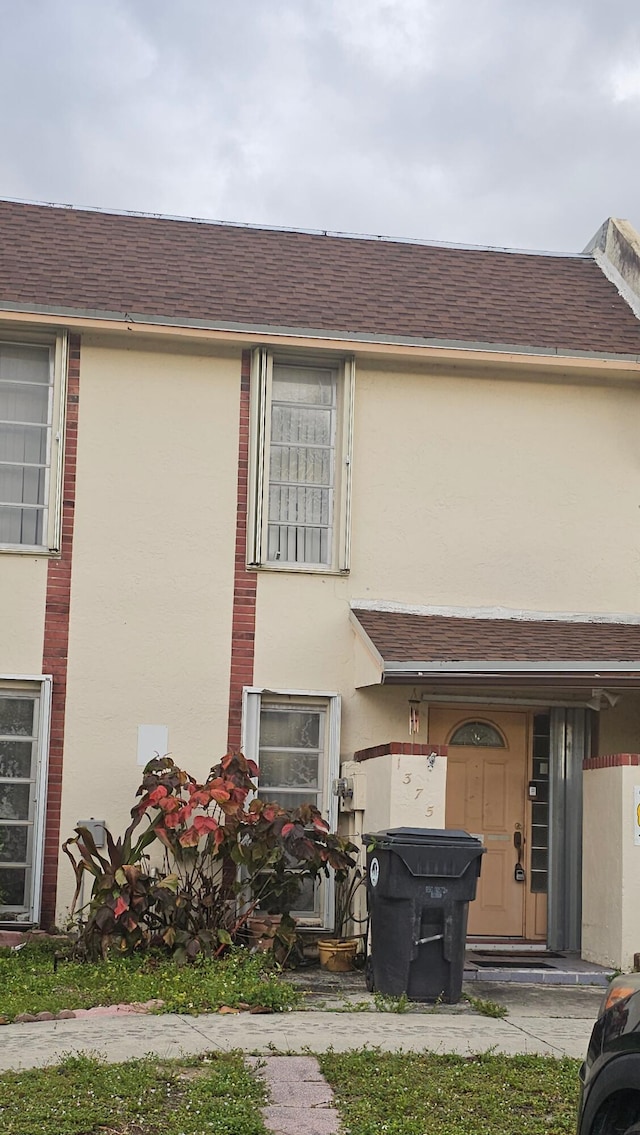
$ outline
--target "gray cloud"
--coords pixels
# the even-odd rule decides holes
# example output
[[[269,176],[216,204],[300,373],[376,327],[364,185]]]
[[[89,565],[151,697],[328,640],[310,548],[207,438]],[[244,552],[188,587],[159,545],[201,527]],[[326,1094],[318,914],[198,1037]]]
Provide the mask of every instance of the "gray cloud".
[[[638,130],[640,126],[640,9],[632,0],[419,0],[236,0],[53,0],[0,0],[0,195],[262,223],[514,246],[579,250],[607,214],[627,216],[640,227]]]

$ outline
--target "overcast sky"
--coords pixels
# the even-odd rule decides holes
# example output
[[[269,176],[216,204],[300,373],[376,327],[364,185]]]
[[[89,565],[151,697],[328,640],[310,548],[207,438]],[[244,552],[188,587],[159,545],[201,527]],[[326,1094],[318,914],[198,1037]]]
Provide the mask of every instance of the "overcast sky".
[[[278,225],[579,252],[607,215],[626,216],[640,229],[640,0],[0,0],[0,196]]]

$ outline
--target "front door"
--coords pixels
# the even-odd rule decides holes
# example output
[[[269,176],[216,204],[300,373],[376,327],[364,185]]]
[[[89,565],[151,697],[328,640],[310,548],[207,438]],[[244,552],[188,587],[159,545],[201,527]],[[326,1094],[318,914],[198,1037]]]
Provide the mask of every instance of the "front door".
[[[446,792],[446,827],[464,830],[481,838],[486,848],[476,900],[470,905],[468,935],[519,938],[525,935],[526,877],[524,868],[525,814],[525,786],[528,763],[528,715],[524,713],[463,711],[459,708],[431,708],[429,714],[429,742],[449,745]]]

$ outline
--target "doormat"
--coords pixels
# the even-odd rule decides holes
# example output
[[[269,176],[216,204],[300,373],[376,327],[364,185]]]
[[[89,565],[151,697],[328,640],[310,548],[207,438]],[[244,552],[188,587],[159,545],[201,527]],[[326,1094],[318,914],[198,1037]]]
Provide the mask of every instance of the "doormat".
[[[487,950],[473,948],[469,948],[468,953],[475,958],[486,958],[525,959],[529,960],[536,959],[566,959],[567,954],[544,949],[527,951],[510,950],[502,953],[498,950]]]
[[[515,959],[511,957],[507,959],[500,957],[495,957],[492,959],[485,957],[481,958],[473,955],[468,960],[474,964],[484,968],[497,969],[520,969],[543,970],[550,970],[559,968],[545,962],[537,960],[528,956]]]

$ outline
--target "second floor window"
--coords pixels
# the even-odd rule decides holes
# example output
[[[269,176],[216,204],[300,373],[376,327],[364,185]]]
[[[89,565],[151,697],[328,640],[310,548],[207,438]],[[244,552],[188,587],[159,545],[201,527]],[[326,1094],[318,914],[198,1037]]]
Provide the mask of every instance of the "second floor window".
[[[271,563],[305,563],[330,566],[332,562],[332,536],[334,507],[337,374],[329,369],[275,365],[273,369],[272,390],[267,532],[267,561]]]
[[[0,341],[0,546],[16,550],[55,548],[58,544],[56,507],[57,490],[61,466],[62,409],[62,382],[64,338],[60,337],[55,345],[25,344]]]
[[[351,420],[353,393],[353,361],[317,361],[273,359],[267,351],[257,350],[254,359],[252,410],[252,460],[253,464],[249,562],[272,567],[335,571],[348,568]]]

